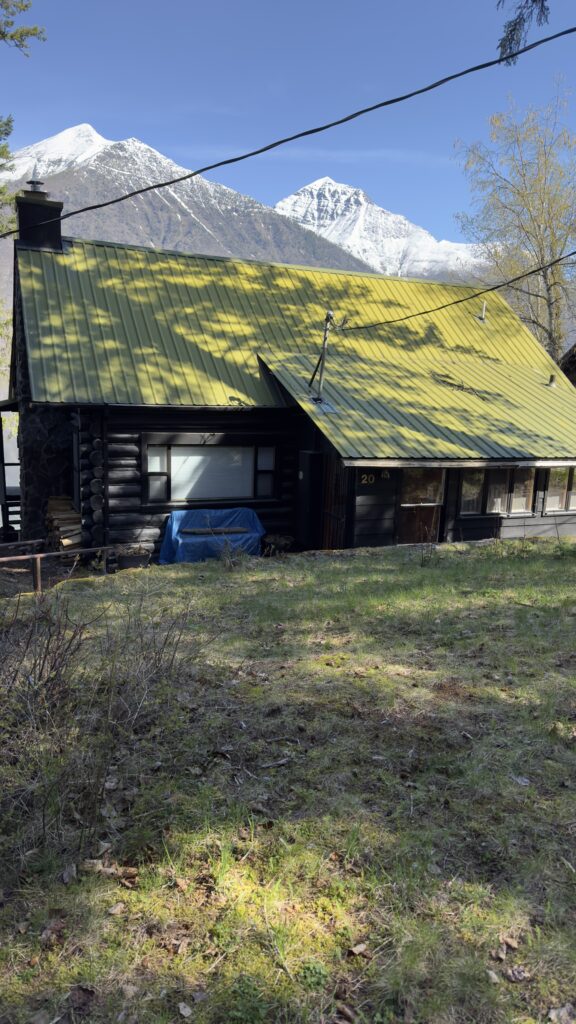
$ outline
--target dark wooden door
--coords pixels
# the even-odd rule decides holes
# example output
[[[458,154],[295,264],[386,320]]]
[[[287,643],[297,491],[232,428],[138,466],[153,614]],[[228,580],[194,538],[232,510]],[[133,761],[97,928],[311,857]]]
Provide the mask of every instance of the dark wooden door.
[[[348,498],[348,471],[343,465],[341,459],[335,455],[326,455],[324,466],[324,506],[322,530],[322,548],[327,549],[335,549],[344,547],[346,535],[346,522]]]
[[[421,543],[434,543],[438,542],[441,506],[423,506],[405,507],[401,506],[398,525],[398,543],[402,544]]]
[[[445,486],[445,471],[441,469],[416,468],[403,470],[397,524],[397,543],[434,543],[438,541]]]

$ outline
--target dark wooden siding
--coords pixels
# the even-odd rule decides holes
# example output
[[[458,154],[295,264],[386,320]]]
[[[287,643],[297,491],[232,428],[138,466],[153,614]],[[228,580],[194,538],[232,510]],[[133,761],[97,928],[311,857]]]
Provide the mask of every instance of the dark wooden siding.
[[[277,452],[275,496],[268,498],[241,499],[241,504],[256,511],[268,533],[295,536],[297,463],[299,444],[300,417],[291,410],[242,410],[229,412],[149,410],[109,411],[105,414],[90,412],[80,416],[80,470],[84,541],[94,543],[140,543],[158,551],[166,518],[173,509],[204,507],[207,500],[185,503],[147,503],[143,472],[143,439],[147,435],[169,436],[214,435],[221,444],[243,444],[273,446]],[[212,508],[236,507],[239,503],[238,499],[208,502]]]
[[[397,470],[368,469],[355,469],[355,492],[353,526],[353,547],[393,545],[395,537],[396,506],[399,474]]]

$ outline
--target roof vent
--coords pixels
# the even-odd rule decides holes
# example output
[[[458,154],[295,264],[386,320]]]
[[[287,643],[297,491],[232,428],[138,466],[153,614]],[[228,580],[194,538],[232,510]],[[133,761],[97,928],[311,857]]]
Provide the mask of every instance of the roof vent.
[[[550,376],[546,386],[551,387],[555,387],[556,385],[556,380],[557,378],[555,373],[551,373]]]

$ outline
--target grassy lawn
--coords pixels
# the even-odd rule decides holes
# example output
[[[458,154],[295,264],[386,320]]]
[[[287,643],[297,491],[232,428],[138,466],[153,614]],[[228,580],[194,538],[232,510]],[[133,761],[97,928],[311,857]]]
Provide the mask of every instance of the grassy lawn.
[[[397,549],[296,556],[284,559],[152,568],[60,584],[40,602],[6,600],[0,610],[5,648],[1,701],[0,809],[4,823],[0,852],[0,1021],[4,1024],[98,1021],[138,1024],[178,1022],[429,1024],[507,1022],[572,1021],[569,1003],[576,1003],[576,647],[576,546],[493,543],[482,548],[446,547],[434,553]]]

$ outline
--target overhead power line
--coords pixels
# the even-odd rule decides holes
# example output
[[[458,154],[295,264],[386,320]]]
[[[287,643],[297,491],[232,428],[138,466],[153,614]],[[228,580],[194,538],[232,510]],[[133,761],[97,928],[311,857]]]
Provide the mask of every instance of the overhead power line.
[[[401,323],[420,317],[435,313],[469,301],[512,285],[517,282],[551,268],[576,255],[576,249],[547,263],[534,268],[498,284],[484,288],[473,293],[444,303],[437,306],[418,311],[395,318],[366,324],[352,325],[339,328],[341,332],[363,331]]]
[[[576,33],[575,26],[538,40],[514,52],[492,60],[481,63],[444,77],[434,82],[401,95],[374,104],[322,125],[295,133],[248,152],[221,160],[169,180],[141,187],[109,200],[85,206],[39,223],[38,227],[65,220],[83,213],[91,212],[117,204],[145,193],[178,184],[210,171],[235,164],[266,153],[294,141],[316,135],[359,118],[375,111],[395,105],[437,89],[449,83],[477,72],[507,63],[528,52],[556,40]],[[0,238],[9,237],[17,233],[17,228],[0,234]]]

